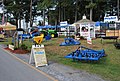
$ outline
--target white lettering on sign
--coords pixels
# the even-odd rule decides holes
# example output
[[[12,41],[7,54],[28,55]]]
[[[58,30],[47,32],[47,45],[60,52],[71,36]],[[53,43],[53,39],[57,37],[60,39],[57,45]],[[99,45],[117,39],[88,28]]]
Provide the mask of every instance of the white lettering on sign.
[[[64,26],[68,25],[67,21],[62,21],[64,22],[60,22],[60,26]]]
[[[107,16],[109,17],[104,17],[104,22],[109,22],[114,21],[118,21],[118,17],[116,16]]]

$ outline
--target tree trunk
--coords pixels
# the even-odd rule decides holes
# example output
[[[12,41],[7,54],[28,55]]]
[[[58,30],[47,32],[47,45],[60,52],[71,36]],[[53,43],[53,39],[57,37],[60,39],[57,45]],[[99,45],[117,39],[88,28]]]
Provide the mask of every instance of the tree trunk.
[[[30,27],[32,27],[32,0],[31,0],[30,7]]]
[[[64,15],[63,19],[65,22],[66,19],[65,8],[64,6]]]
[[[90,19],[92,22],[92,18],[93,10],[91,7],[90,12]],[[93,0],[91,0],[91,3],[93,3]]]
[[[26,31],[28,34],[28,22],[26,22]]]
[[[16,28],[18,28],[18,18],[16,18]]]
[[[118,21],[119,19],[119,10],[120,12],[119,7],[119,0],[117,0],[117,7],[118,17]]]
[[[43,9],[43,25],[45,25],[45,9]]]
[[[59,8],[59,24],[61,21],[61,5]]]
[[[64,21],[64,7],[62,7],[61,10],[61,21]]]
[[[21,28],[21,19],[19,19],[19,28]]]
[[[48,22],[48,26],[50,24],[49,19],[50,21],[50,13],[49,15],[50,9],[48,7],[48,16],[47,14]]]
[[[92,22],[92,15],[93,9],[90,9],[90,19]]]
[[[78,0],[76,0],[76,4],[75,15],[75,22],[77,22],[77,12],[78,14],[77,8],[78,4]]]

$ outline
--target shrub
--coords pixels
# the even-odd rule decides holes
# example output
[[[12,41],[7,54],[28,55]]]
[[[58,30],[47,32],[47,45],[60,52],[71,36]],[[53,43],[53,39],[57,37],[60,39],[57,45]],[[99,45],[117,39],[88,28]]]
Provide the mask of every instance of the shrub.
[[[82,36],[80,36],[80,39],[86,39]]]
[[[26,50],[28,47],[24,44],[22,44],[20,48]]]
[[[15,47],[14,46],[14,50],[17,50],[19,48]]]
[[[14,45],[14,43],[12,42],[9,44]]]

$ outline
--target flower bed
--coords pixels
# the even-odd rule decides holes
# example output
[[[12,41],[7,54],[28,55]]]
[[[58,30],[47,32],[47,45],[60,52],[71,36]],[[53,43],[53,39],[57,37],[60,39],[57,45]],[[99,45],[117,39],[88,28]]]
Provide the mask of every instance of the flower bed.
[[[7,47],[8,48],[4,48],[4,49],[16,54],[26,54],[30,52],[28,50],[24,50],[20,49],[12,50]]]

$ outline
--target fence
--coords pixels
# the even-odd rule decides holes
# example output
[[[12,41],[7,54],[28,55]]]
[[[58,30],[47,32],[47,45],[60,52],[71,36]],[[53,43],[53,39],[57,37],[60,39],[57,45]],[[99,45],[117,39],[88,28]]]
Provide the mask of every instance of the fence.
[[[72,36],[76,34],[73,32],[57,32],[58,34],[58,36]]]

